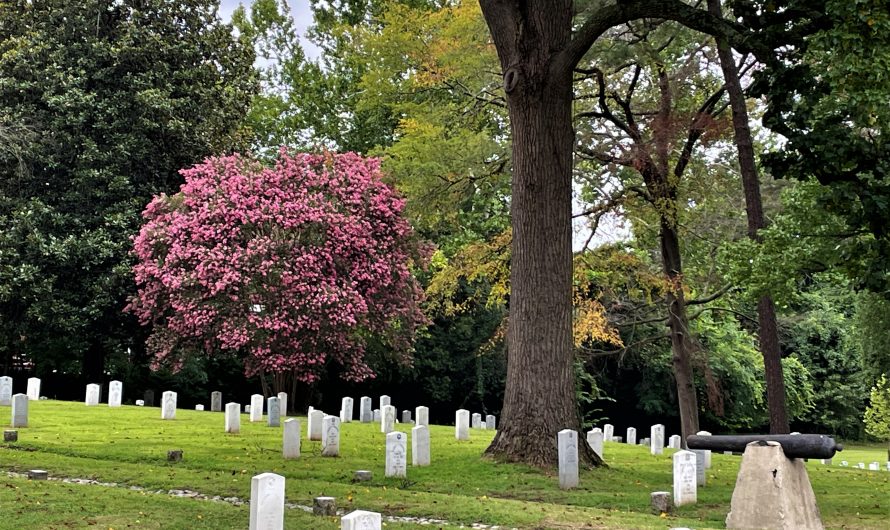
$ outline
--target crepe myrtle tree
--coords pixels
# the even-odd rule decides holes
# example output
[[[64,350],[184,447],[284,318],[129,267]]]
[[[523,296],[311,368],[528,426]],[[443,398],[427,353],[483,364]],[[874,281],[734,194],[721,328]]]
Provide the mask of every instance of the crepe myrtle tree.
[[[404,200],[382,181],[378,160],[351,154],[290,154],[283,148],[271,168],[250,157],[235,155],[209,159],[181,172],[186,181],[178,194],[156,196],[143,212],[145,223],[134,240],[135,274],[138,291],[127,307],[145,325],[153,326],[147,345],[155,368],[166,365],[176,371],[190,355],[236,355],[243,359],[246,375],[271,375],[276,389],[315,381],[331,361],[340,366],[343,379],[357,381],[375,376],[364,355],[370,339],[385,346],[399,360],[408,363],[415,333],[426,321],[419,307],[422,292],[411,273],[412,265],[425,261],[409,224],[402,215]]]

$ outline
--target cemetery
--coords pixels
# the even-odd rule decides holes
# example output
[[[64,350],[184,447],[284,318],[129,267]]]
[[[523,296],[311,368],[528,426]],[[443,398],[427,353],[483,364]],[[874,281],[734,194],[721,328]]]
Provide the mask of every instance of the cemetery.
[[[650,0],[544,1],[484,0],[10,0],[0,3],[0,518],[0,530],[85,528],[373,530],[411,528],[495,530],[661,529],[890,530],[890,15],[885,0]]]
[[[275,493],[261,497],[283,518],[283,528],[341,528],[341,518],[356,510],[377,514],[388,528],[453,527],[506,528],[724,528],[743,457],[714,450],[707,469],[694,452],[664,448],[660,455],[652,446],[605,441],[599,449],[608,467],[591,469],[578,466],[578,444],[599,430],[582,435],[568,429],[558,434],[560,465],[549,470],[496,462],[481,456],[496,431],[469,427],[466,439],[458,439],[454,426],[395,423],[391,432],[383,433],[377,423],[343,422],[341,416],[312,411],[321,418],[323,440],[312,440],[299,424],[308,422],[305,414],[283,420],[281,426],[240,418],[240,431],[231,432],[232,414],[177,409],[174,420],[164,420],[157,407],[113,406],[44,400],[29,402],[15,396],[27,409],[27,425],[16,428],[17,437],[0,444],[3,478],[0,505],[13,507],[20,528],[48,528],[59,524],[172,528],[245,528],[253,510],[264,510],[264,504],[251,505],[252,489],[271,481]],[[890,468],[883,464],[878,471],[838,464],[840,456],[851,462],[887,460],[882,446],[849,445],[830,462],[783,459],[806,468],[824,528],[885,528],[890,506]],[[324,510],[330,515],[312,513],[317,497],[330,497]],[[34,469],[42,470],[49,480],[28,477]],[[175,449],[182,460],[168,460],[168,452]],[[238,403],[229,403],[226,411],[239,411]],[[660,506],[654,499],[667,494]]]

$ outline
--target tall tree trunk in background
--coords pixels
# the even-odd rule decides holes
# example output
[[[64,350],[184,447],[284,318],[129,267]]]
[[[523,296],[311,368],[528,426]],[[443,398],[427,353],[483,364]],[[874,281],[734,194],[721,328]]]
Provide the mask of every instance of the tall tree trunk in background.
[[[557,53],[567,45],[571,30],[572,9],[569,1],[529,5],[523,13],[513,12],[513,4],[483,1],[483,10],[500,58],[509,108],[513,147],[512,157],[513,167],[511,205],[513,240],[511,263],[510,321],[507,338],[508,362],[504,405],[497,435],[485,453],[501,459],[541,466],[553,466],[557,460],[557,432],[564,429],[582,430],[576,402],[573,367],[571,210],[573,133],[572,126],[572,68],[556,72],[551,66]],[[602,463],[585,443],[579,443],[579,457],[582,463]]]
[[[759,181],[745,100],[731,48],[726,39],[717,37],[716,40],[719,58],[731,104],[735,138],[746,203],[748,226],[748,236],[755,241],[760,241],[759,230],[765,227]],[[770,424],[770,433],[775,434],[786,434],[790,432],[787,414],[784,379],[778,335],[775,307],[772,299],[768,294],[760,298],[758,304],[759,344],[764,361]],[[722,17],[720,0],[708,0],[708,9],[713,16]]]

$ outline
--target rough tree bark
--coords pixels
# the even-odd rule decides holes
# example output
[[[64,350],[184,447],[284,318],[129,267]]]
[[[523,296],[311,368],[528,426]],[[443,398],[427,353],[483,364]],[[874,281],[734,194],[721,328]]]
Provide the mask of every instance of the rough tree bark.
[[[748,235],[752,240],[760,241],[759,230],[765,227],[759,180],[745,100],[731,47],[725,38],[716,37],[718,53],[732,110],[735,141],[737,148],[745,198],[748,226]],[[787,414],[784,379],[778,335],[775,307],[772,299],[768,294],[760,298],[758,302],[759,345],[764,361],[771,434],[788,434],[790,430]],[[708,0],[709,13],[717,17],[722,17],[720,0]]]
[[[504,406],[499,430],[487,453],[498,458],[547,467],[557,463],[556,433],[563,428],[581,429],[575,401],[571,328],[571,200],[573,132],[572,127],[572,71],[596,39],[611,27],[632,20],[649,17],[668,18],[709,34],[725,33],[736,42],[743,42],[746,34],[737,26],[677,0],[642,0],[618,2],[593,8],[573,36],[573,1],[485,0],[479,1],[501,63],[513,137],[512,218],[513,236],[511,271],[510,322],[507,339],[508,365]],[[582,463],[601,463],[586,444],[580,444]]]

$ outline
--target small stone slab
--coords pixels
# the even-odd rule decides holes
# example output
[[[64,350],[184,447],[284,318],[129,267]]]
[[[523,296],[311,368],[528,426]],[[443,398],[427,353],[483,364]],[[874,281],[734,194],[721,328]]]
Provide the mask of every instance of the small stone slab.
[[[341,518],[341,530],[381,530],[382,526],[382,518],[380,513],[366,511],[360,510],[356,510]]]
[[[28,470],[28,478],[31,480],[48,480],[48,471],[43,470],[34,469],[36,470]]]
[[[315,497],[313,503],[313,514],[323,516],[336,516],[336,501],[335,497],[321,496],[323,497]]]
[[[673,506],[670,492],[660,491],[650,493],[651,505],[653,511],[656,515],[660,515],[662,513],[671,513]]]
[[[358,470],[354,472],[353,482],[364,482],[372,480],[372,472],[367,470]]]
[[[4,433],[4,442],[17,442],[18,440],[18,431],[14,430],[5,430]]]
[[[249,530],[284,530],[285,490],[285,477],[272,473],[264,473],[251,478],[251,489]]]
[[[167,461],[177,463],[182,461],[183,454],[183,450],[171,450],[167,452]]]

